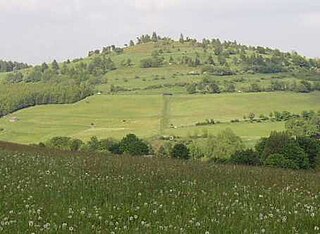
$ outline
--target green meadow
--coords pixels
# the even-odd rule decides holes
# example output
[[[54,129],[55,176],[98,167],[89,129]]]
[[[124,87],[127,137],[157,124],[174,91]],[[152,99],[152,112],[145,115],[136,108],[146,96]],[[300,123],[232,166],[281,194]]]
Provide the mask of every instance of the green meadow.
[[[230,128],[247,142],[254,142],[262,136],[267,136],[271,131],[284,129],[284,122],[275,122],[251,123],[246,122],[230,123],[233,119],[243,120],[243,116],[253,112],[258,116],[262,114],[267,115],[274,111],[289,111],[293,113],[300,113],[304,110],[320,110],[320,92],[305,94],[282,92],[274,92],[272,93],[247,93],[200,95],[175,95],[167,97],[169,101],[168,109],[163,117],[164,98],[161,94],[138,95],[96,95],[74,104],[37,106],[21,110],[0,119],[0,140],[21,143],[36,143],[47,140],[55,136],[68,136],[87,140],[94,135],[100,138],[114,137],[120,138],[129,133],[134,133],[141,137],[147,139],[160,135],[160,123],[163,118],[167,118],[167,125],[161,134],[182,137],[199,134],[205,130],[210,134],[215,134],[226,128]],[[198,122],[204,122],[207,118],[222,122],[220,124],[205,126],[194,126]]]
[[[291,171],[268,168],[210,164],[193,161],[141,157],[115,156],[57,151],[48,149],[4,143],[0,142],[0,194],[1,204],[0,215],[1,219],[0,232],[7,233],[149,233],[289,233],[319,233],[320,224],[320,174],[302,171]]]

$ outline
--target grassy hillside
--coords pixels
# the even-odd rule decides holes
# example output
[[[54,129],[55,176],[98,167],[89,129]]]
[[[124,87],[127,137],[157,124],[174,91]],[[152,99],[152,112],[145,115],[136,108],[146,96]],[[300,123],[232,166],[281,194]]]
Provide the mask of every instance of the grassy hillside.
[[[274,49],[242,45],[236,42],[222,42],[218,39],[198,41],[188,38],[178,41],[167,38],[143,35],[139,37],[137,42],[123,48],[112,46],[105,47],[101,50],[90,51],[88,57],[63,62],[59,64],[55,61],[49,64],[43,64],[11,73],[0,73],[0,115],[5,117],[0,119],[0,139],[14,142],[29,143],[44,141],[54,136],[70,136],[87,140],[90,136],[122,138],[127,132],[133,132],[142,137],[147,138],[162,134],[183,137],[197,134],[203,131],[214,134],[225,128],[230,127],[247,141],[252,142],[262,136],[268,135],[271,130],[282,130],[285,124],[277,122],[267,122],[256,124],[244,123],[230,124],[231,120],[240,119],[251,113],[268,115],[273,111],[287,111],[299,113],[303,110],[320,110],[318,100],[320,87],[319,60],[306,58],[296,53],[285,53]],[[174,93],[169,105],[170,111],[163,117],[163,93]],[[207,119],[213,119],[222,123],[212,126],[195,127],[196,123],[205,121]],[[73,103],[79,100],[83,101],[72,105],[64,105],[32,107],[43,104],[60,104]],[[160,130],[160,123],[163,119],[167,117],[165,130]],[[85,100],[81,100],[94,93],[106,95],[102,96],[97,95]],[[32,108],[7,115],[11,113],[28,107]],[[17,121],[9,122],[15,116]]]
[[[274,111],[289,111],[293,113],[299,113],[304,110],[320,110],[320,92],[315,92],[308,94],[286,93],[277,93],[250,93],[207,95],[176,95],[172,96],[168,107],[167,116],[162,116],[164,103],[162,95],[96,95],[75,104],[67,105],[51,105],[34,107],[11,114],[0,120],[0,139],[3,140],[24,143],[37,143],[48,139],[54,136],[70,136],[86,140],[93,136],[104,138],[111,137],[120,138],[131,132],[145,138],[153,137],[160,134],[160,121],[165,117],[168,123],[163,134],[180,136],[185,137],[191,134],[201,133],[205,128],[210,133],[214,134],[228,127],[248,141],[254,141],[260,137],[268,135],[273,130],[282,130],[285,122],[244,123],[230,123],[230,120],[237,119],[242,120],[243,116],[253,112],[257,115],[263,114],[267,115]],[[198,122],[204,121],[208,119],[221,120],[221,124],[206,126],[194,126]],[[9,122],[15,118],[17,122]]]
[[[0,143],[0,195],[1,205],[0,214],[1,220],[0,231],[7,233],[37,233],[41,232],[78,233],[185,233],[245,233],[286,233],[290,232],[305,233],[318,233],[320,220],[320,175],[315,173],[287,171],[274,169],[236,166],[226,166],[195,162],[185,162],[168,159],[159,159],[132,157],[116,157],[93,154],[79,154]]]

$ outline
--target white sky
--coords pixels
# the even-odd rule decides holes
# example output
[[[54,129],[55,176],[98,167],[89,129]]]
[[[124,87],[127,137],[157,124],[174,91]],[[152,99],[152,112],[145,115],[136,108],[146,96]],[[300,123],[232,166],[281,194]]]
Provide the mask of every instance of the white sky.
[[[0,0],[0,59],[15,60],[34,64],[55,59],[60,61],[69,58],[83,57],[90,50],[113,44],[121,46],[137,36],[146,33],[150,34],[154,31],[163,36],[179,37],[180,31],[186,36],[198,38],[219,38],[223,40],[236,40],[244,44],[269,46],[288,51],[295,50],[309,57],[320,57],[320,0]]]

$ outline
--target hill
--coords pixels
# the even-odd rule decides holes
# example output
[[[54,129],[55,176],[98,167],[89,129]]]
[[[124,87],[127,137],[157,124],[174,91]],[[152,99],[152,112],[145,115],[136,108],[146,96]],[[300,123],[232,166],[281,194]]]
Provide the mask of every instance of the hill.
[[[313,173],[288,171],[266,168],[215,165],[196,162],[185,162],[177,160],[130,157],[113,157],[106,155],[63,152],[11,144],[0,142],[0,186],[2,206],[0,212],[2,219],[0,230],[6,233],[28,232],[99,232],[142,233],[182,232],[189,233],[238,232],[258,233],[262,232],[283,233],[293,230],[299,233],[318,233],[320,220],[319,207],[320,175]]]
[[[254,92],[289,91],[305,93],[320,89],[319,60],[306,58],[294,52],[290,53],[285,53],[275,49],[247,46],[228,41],[222,42],[218,39],[198,41],[181,36],[180,41],[175,41],[169,38],[162,38],[155,33],[151,36],[145,35],[138,38],[136,43],[132,41],[124,48],[118,48],[114,46],[107,46],[102,49],[89,52],[88,58],[69,60],[59,64],[55,60],[50,64],[44,64],[8,74],[2,79],[6,90],[15,89],[11,96],[0,94],[0,103],[6,103],[6,106],[0,106],[0,115],[4,115],[25,107],[42,104],[63,103],[68,103],[80,100],[96,92],[111,94],[119,93],[152,94],[168,92],[173,93],[209,93],[232,92]],[[53,90],[47,91],[53,86],[61,86],[62,92],[57,92]],[[69,93],[63,92],[63,87],[70,89],[75,86],[79,88]],[[48,98],[47,92],[55,94]],[[88,90],[84,94],[83,90]]]

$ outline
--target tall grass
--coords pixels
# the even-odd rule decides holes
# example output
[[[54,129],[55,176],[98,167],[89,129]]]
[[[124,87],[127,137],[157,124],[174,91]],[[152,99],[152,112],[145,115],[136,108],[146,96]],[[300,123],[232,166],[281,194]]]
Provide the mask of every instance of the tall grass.
[[[37,233],[41,232],[66,233],[227,233],[319,233],[320,221],[320,174],[306,172],[297,172],[263,168],[227,166],[161,159],[125,157],[119,157],[104,155],[76,154],[58,151],[51,151],[8,144],[0,144],[0,160],[0,230],[5,233]]]

